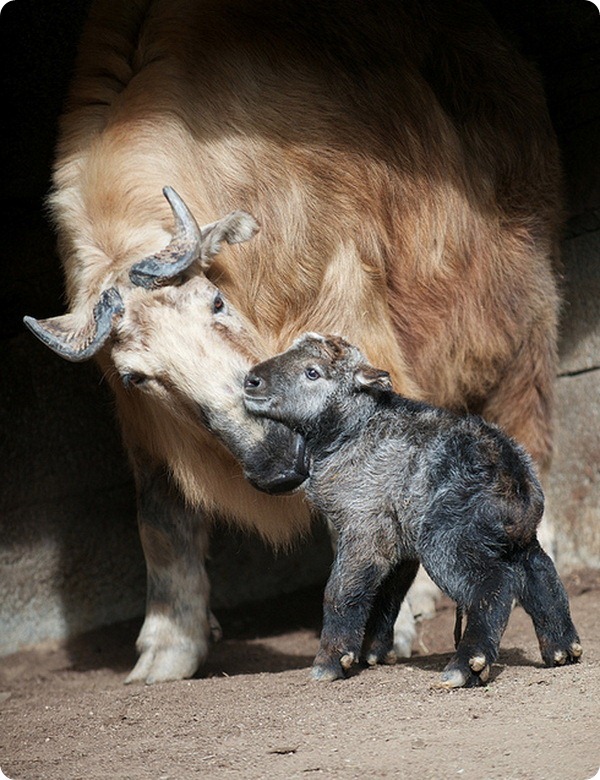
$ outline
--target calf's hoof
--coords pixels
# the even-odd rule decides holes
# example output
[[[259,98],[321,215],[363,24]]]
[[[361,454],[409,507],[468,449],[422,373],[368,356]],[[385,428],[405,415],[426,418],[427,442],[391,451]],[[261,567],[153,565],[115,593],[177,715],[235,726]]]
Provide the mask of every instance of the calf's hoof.
[[[367,664],[370,666],[374,666],[379,664],[390,665],[397,664],[398,656],[394,649],[383,651],[384,650],[378,651],[372,648],[367,654],[365,659]]]
[[[470,688],[484,685],[488,682],[490,671],[490,665],[487,661],[486,657],[480,652],[469,657],[467,661],[456,657],[446,666],[436,687],[448,690],[463,687]]]
[[[348,652],[337,658],[325,658],[317,656],[311,670],[311,676],[313,680],[320,682],[332,682],[336,680],[345,678],[345,670],[349,669],[355,662],[356,658],[354,653]]]
[[[577,663],[581,658],[583,651],[581,644],[577,641],[571,641],[565,647],[562,643],[554,642],[545,644],[542,650],[542,656],[545,663],[548,667],[560,666]]]
[[[327,682],[345,678],[345,670],[351,669],[351,666],[358,662],[358,653],[350,650],[340,651],[334,651],[327,649],[320,649],[315,658],[311,672],[311,675],[314,680]]]
[[[312,679],[318,682],[332,682],[336,680],[345,678],[344,672],[340,664],[335,665],[331,664],[328,665],[320,664],[318,665],[313,665],[311,672]]]

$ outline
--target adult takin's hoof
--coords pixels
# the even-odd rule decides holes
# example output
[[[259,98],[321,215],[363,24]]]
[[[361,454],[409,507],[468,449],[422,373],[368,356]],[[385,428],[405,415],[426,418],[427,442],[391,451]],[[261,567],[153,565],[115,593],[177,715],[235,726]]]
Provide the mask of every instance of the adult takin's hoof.
[[[218,637],[220,627],[211,612],[205,615],[206,620],[196,622],[194,636],[183,630],[179,624],[168,615],[150,614],[146,617],[136,644],[140,656],[135,666],[126,679],[125,684],[138,683],[150,684],[191,678],[205,660],[208,653],[208,636]]]
[[[125,680],[125,684],[139,683],[152,684],[184,679],[192,677],[204,659],[206,654],[202,648],[199,649],[193,646],[182,646],[184,647],[149,648],[142,653],[134,668]]]
[[[461,659],[455,657],[445,668],[438,683],[436,683],[434,687],[446,689],[451,689],[463,687],[470,688],[484,685],[488,682],[490,671],[490,665],[487,661],[486,656],[480,653],[470,657],[467,662]]]

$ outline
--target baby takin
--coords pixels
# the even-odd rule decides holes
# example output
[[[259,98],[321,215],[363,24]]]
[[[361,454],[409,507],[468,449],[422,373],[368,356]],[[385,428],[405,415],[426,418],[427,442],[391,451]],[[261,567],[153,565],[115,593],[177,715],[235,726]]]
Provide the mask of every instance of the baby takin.
[[[440,685],[449,688],[486,684],[515,600],[519,601],[533,621],[544,662],[550,666],[577,662],[583,652],[571,617],[566,593],[552,562],[537,542],[536,530],[543,513],[543,494],[528,454],[497,427],[474,415],[464,416],[398,395],[392,390],[389,374],[370,365],[360,350],[339,337],[308,333],[296,340],[288,350],[253,367],[244,382],[244,403],[251,414],[279,421],[304,436],[311,456],[310,477],[304,485],[308,501],[334,525],[339,535],[335,559],[325,592],[322,636],[312,672],[317,681],[343,678],[347,669],[363,658],[368,664],[393,663],[393,625],[403,599],[421,563],[435,583],[457,603],[457,614],[467,615],[464,634],[457,619],[456,652],[442,673]]]

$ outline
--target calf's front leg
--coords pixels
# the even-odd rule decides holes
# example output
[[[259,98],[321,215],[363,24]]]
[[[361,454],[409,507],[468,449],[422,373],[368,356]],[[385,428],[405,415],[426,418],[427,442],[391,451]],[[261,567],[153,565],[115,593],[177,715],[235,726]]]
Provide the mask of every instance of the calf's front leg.
[[[342,533],[338,541],[336,558],[324,593],[323,624],[319,649],[313,665],[312,676],[317,681],[331,681],[345,677],[345,671],[359,660],[368,618],[378,589],[391,568],[389,563],[374,556],[372,560],[366,557],[359,543],[345,539]]]
[[[153,683],[186,678],[193,675],[206,658],[210,634],[216,637],[221,633],[218,624],[209,611],[209,583],[204,564],[208,546],[208,533],[202,516],[187,507],[176,489],[162,469],[150,469],[144,464],[136,464],[136,478],[138,490],[138,524],[147,567],[147,602],[145,619],[136,644],[140,658],[125,681]]]

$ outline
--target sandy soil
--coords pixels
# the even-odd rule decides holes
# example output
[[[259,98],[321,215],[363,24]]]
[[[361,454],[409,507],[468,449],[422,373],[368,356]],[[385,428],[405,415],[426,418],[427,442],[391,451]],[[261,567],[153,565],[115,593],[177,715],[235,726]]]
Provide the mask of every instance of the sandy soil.
[[[490,684],[484,689],[446,692],[432,688],[452,649],[453,608],[444,601],[436,618],[422,624],[414,658],[394,666],[360,670],[349,679],[328,685],[311,682],[307,671],[317,647],[321,594],[316,590],[248,609],[220,614],[226,638],[214,648],[201,678],[153,686],[124,687],[123,678],[134,660],[133,643],[140,623],[132,622],[91,633],[64,646],[47,646],[0,660],[0,768],[12,780],[130,779],[173,780],[203,778],[288,780],[319,777],[343,779],[391,777],[430,780],[589,780],[600,767],[600,572],[582,571],[567,578],[573,615],[584,645],[584,659],[580,665],[554,669],[542,668],[531,623],[521,609],[514,610]]]

